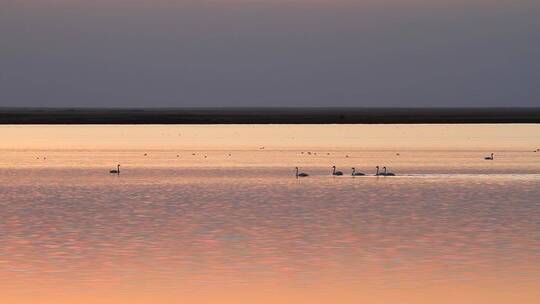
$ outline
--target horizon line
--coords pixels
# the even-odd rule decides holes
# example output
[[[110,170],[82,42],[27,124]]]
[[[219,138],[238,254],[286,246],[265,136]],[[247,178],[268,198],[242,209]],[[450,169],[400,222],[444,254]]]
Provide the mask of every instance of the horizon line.
[[[0,107],[0,124],[55,124],[59,125],[88,124],[451,124],[470,123],[474,124],[487,123],[540,123],[540,107],[335,107],[326,107],[163,107],[159,108],[137,107]]]

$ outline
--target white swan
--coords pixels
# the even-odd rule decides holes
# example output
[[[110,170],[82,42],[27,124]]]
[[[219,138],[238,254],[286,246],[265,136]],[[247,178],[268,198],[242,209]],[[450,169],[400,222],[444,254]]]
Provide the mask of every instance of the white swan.
[[[356,172],[356,170],[353,166],[351,175],[354,176],[365,176],[365,174],[360,172]]]
[[[297,167],[295,167],[296,173],[296,178],[303,177],[307,177],[310,175],[306,173],[301,172],[303,173],[299,173],[299,168]]]
[[[381,174],[384,176],[395,176],[395,174],[390,172],[387,172],[387,168],[385,167],[383,167],[384,172]]]
[[[120,172],[120,163],[119,165],[118,163],[117,168],[116,170],[110,170],[109,173],[114,174],[118,174],[119,176]]]

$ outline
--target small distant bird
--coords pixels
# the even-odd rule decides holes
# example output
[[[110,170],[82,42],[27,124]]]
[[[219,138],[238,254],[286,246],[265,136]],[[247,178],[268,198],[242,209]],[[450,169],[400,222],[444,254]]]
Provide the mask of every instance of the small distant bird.
[[[301,172],[303,173],[299,173],[299,168],[297,167],[295,167],[296,173],[296,178],[303,177],[307,177],[310,175],[306,173]]]
[[[387,168],[385,167],[383,167],[384,173],[383,171],[382,175],[387,176],[395,176],[395,174],[390,172],[387,172]]]
[[[118,163],[117,168],[116,170],[110,170],[109,173],[114,174],[118,174],[119,176],[120,172],[120,163],[119,165]]]
[[[343,174],[344,173],[340,171],[336,171],[336,166],[331,167],[333,168],[333,171],[332,175],[335,176],[342,176]]]
[[[180,155],[176,155],[177,159]]]
[[[488,156],[484,157],[484,160],[494,160],[494,153],[491,153],[490,156]]]
[[[347,158],[349,158],[349,155],[344,156]]]
[[[353,166],[351,175],[354,176],[364,176],[365,174],[360,172],[356,172],[356,170]]]
[[[147,156],[147,153],[144,153],[144,156]]]

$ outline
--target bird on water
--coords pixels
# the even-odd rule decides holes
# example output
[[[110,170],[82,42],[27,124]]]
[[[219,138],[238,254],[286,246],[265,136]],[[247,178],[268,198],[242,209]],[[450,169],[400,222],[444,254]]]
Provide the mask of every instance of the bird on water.
[[[387,168],[385,167],[383,167],[384,173],[383,171],[382,175],[387,176],[395,176],[395,174],[390,172],[387,172]]]
[[[356,170],[353,166],[351,176],[364,176],[365,174],[360,172],[356,172]]]
[[[336,166],[331,167],[333,168],[333,171],[332,175],[335,176],[342,176],[343,174],[344,173],[340,171],[336,171]]]
[[[490,156],[487,156],[483,158],[486,160],[494,160],[494,153],[491,153]]]
[[[119,165],[118,163],[117,168],[116,170],[110,170],[109,173],[114,174],[118,174],[119,176],[120,172],[120,163]]]
[[[310,175],[308,174],[303,172],[299,173],[299,168],[297,167],[295,167],[296,173],[296,178],[303,177],[307,177]]]

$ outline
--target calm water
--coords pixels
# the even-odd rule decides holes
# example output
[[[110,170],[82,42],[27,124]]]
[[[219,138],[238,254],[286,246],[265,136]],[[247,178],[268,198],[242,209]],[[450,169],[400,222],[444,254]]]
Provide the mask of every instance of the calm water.
[[[0,127],[4,140],[0,146],[0,302],[11,303],[509,303],[540,303],[540,151],[540,125],[481,126],[128,126]],[[397,177],[349,177],[351,166],[373,176],[376,165],[387,166]],[[295,179],[294,166],[312,175],[306,179]],[[331,165],[337,165],[347,176],[331,177]],[[120,176],[107,173],[118,163],[122,164]],[[495,161],[483,161],[483,157],[494,151]]]

